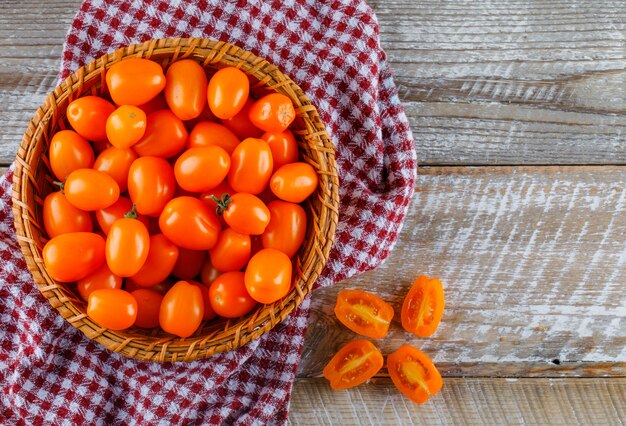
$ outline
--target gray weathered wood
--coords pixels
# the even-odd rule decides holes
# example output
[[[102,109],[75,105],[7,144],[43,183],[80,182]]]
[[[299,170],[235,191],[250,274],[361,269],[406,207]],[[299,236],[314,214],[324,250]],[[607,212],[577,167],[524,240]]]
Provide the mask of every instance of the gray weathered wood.
[[[430,354],[448,376],[549,376],[626,375],[626,181],[626,167],[545,167],[447,168],[420,169],[416,193],[397,246],[385,264],[371,272],[315,293],[310,324],[299,374],[302,378],[319,376],[325,364],[340,346],[357,336],[339,323],[332,312],[337,293],[344,288],[357,288],[374,292],[394,306],[396,314],[387,338],[376,342],[384,353],[389,353],[407,341]],[[436,333],[428,339],[420,339],[404,331],[398,320],[403,298],[414,278],[421,274],[439,277],[444,284],[447,304],[442,323]]]
[[[620,1],[547,1],[530,4],[522,1],[470,2],[458,0],[447,2],[418,2],[393,0],[370,2],[379,19],[383,46],[386,50],[415,135],[419,159],[424,164],[626,164],[626,76],[625,9]],[[10,0],[0,3],[0,115],[5,118],[0,133],[0,162],[6,163],[13,157],[25,125],[47,93],[55,85],[61,46],[68,26],[80,0],[51,0],[43,2]]]
[[[379,380],[344,391],[332,391],[325,380],[321,379],[299,380],[294,384],[292,406],[298,409],[290,411],[289,422],[293,425],[440,425],[458,424],[517,425],[614,425],[623,424],[626,419],[626,379],[589,380],[585,379],[447,379],[441,392],[423,405],[416,405],[401,395],[389,380]]]

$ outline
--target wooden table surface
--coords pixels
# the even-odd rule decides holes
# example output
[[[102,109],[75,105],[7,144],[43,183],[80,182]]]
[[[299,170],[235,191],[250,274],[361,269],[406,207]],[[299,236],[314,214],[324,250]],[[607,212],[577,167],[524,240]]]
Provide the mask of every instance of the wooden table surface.
[[[435,1],[383,0],[369,2],[377,14],[384,44],[413,130],[420,164],[417,187],[408,218],[395,251],[385,265],[372,272],[316,293],[302,362],[294,388],[290,419],[293,424],[409,424],[483,423],[624,424],[626,420],[626,12],[624,1]],[[394,322],[390,335],[379,344],[386,353],[409,341],[432,356],[445,377],[443,391],[423,406],[414,405],[397,393],[383,371],[380,377],[356,389],[332,393],[320,372],[332,353],[356,336],[338,324],[331,311],[337,292],[345,288],[369,288],[398,307],[407,289],[417,274],[437,275],[444,283],[448,302],[441,327],[431,339],[415,339]],[[27,121],[55,84],[64,35],[80,0],[3,0],[0,4],[0,165],[5,167],[12,161]]]

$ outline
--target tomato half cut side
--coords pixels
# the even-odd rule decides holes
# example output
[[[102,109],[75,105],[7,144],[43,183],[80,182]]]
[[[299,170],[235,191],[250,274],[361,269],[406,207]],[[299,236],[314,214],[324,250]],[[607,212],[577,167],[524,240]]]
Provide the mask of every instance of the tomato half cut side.
[[[429,357],[421,351],[409,345],[403,345],[397,351],[387,356],[387,367],[391,378],[394,384],[403,394],[416,403],[421,404],[425,402],[442,388],[443,382],[440,373],[435,366]]]
[[[443,288],[441,281],[436,278],[431,278],[424,276],[419,276],[414,282],[407,295],[404,300],[401,312],[401,319],[403,328],[408,331],[420,337],[427,337],[432,335],[436,330],[442,318],[445,302]]]
[[[330,383],[331,388],[335,390],[341,390],[357,386],[367,381],[379,371],[383,365],[383,357],[380,351],[370,342],[366,340],[355,340],[342,347],[329,362],[323,370],[323,375]]]
[[[348,328],[356,333],[373,338],[383,338],[387,333],[394,314],[392,306],[373,294],[360,290],[342,290],[338,295],[336,305],[334,311],[339,321]]]

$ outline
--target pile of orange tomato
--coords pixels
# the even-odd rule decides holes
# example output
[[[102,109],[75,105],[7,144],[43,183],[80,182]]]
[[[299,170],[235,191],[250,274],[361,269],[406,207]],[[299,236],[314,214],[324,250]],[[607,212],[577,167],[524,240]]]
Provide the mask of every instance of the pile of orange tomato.
[[[47,195],[43,207],[44,227],[50,239],[43,248],[43,260],[49,277],[61,282],[76,282],[79,295],[88,302],[87,313],[99,325],[115,331],[134,326],[149,328],[161,327],[165,331],[184,338],[192,335],[204,321],[218,316],[235,319],[253,310],[258,303],[271,304],[288,294],[292,281],[292,260],[305,239],[307,216],[301,205],[318,187],[318,176],[312,166],[299,160],[298,145],[289,128],[296,115],[291,99],[275,92],[255,100],[250,97],[250,82],[245,73],[231,66],[210,74],[194,60],[182,60],[172,63],[165,74],[160,63],[134,57],[114,64],[105,74],[109,97],[84,96],[69,103],[66,114],[70,129],[58,131],[49,143],[49,166],[60,190]]]

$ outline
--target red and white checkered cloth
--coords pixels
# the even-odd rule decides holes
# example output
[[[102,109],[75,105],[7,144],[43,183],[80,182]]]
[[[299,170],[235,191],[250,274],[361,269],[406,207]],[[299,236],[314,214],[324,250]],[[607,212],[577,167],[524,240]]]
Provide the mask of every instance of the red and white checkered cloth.
[[[408,121],[401,106],[379,39],[379,31],[375,15],[363,0],[318,1],[314,0],[234,1],[88,0],[83,3],[68,34],[62,60],[61,73],[62,79],[87,61],[125,45],[163,37],[208,37],[236,44],[278,65],[303,88],[316,106],[336,146],[341,185],[340,222],[330,260],[317,285],[326,286],[377,266],[390,254],[411,198],[415,179],[416,159]],[[30,276],[14,234],[10,204],[11,172],[0,179],[0,373],[2,413],[5,422],[61,424],[89,423],[110,424],[118,423],[165,424],[195,423],[282,424],[286,422],[292,385],[300,358],[309,314],[310,297],[272,332],[238,350],[190,363],[149,363],[124,358],[87,339],[60,316],[39,293]]]

